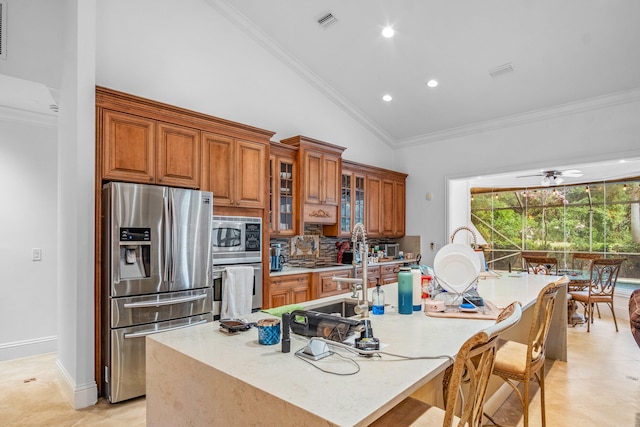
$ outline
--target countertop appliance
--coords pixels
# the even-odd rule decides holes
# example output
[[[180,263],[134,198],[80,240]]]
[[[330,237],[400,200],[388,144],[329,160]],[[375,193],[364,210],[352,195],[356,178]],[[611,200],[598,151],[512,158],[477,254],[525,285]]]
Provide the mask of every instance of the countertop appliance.
[[[213,261],[212,280],[214,293],[213,302],[213,311],[214,319],[219,319],[221,310],[225,269],[230,266],[241,265],[248,265],[254,268],[254,278],[252,300],[252,311],[258,311],[262,305],[262,218],[258,217],[234,216],[224,216],[212,215],[212,257]]]
[[[270,272],[277,272],[281,271],[284,261],[284,257],[281,253],[281,244],[277,244],[273,243],[275,244],[271,244],[270,251]]]
[[[399,257],[399,253],[400,249],[399,248],[400,244],[394,243],[396,244],[386,244],[384,245],[384,249],[386,256],[387,257],[395,259]]]
[[[102,218],[102,338],[103,394],[113,403],[145,395],[145,336],[156,333],[213,321],[213,290],[211,284],[211,233],[212,193],[159,186],[113,182],[103,185],[102,198],[103,213]]]

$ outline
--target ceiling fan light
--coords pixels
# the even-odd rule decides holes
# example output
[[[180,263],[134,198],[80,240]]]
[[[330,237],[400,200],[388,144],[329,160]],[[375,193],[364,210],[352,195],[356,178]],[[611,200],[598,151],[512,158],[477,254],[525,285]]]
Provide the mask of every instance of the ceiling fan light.
[[[557,185],[563,184],[564,180],[562,177],[558,176],[554,178],[554,183]]]
[[[550,179],[548,176],[544,176],[541,180],[541,185],[547,187],[545,186],[549,186],[551,184]]]

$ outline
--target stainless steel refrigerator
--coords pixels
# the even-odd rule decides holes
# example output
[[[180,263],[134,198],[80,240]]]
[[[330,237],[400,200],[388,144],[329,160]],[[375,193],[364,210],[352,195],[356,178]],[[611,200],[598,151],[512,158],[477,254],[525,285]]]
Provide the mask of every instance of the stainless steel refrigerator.
[[[102,343],[103,395],[113,403],[145,395],[145,339],[147,335],[212,321],[213,299],[211,272],[211,223],[213,204],[213,193],[158,186],[113,182],[104,185],[102,193]]]

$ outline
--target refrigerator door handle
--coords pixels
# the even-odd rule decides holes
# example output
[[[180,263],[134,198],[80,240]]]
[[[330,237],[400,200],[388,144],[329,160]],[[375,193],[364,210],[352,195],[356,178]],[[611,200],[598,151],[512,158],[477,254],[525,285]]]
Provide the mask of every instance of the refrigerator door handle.
[[[143,337],[145,336],[163,332],[175,330],[193,326],[207,322],[205,319],[200,321],[191,323],[175,327],[168,328],[157,330],[145,331],[133,333],[128,333],[124,334],[124,338],[127,339]]]
[[[164,202],[163,217],[164,232],[163,247],[162,249],[164,254],[163,271],[163,281],[166,282],[169,280],[169,270],[170,268],[169,261],[171,258],[171,237],[170,230],[171,232],[170,224],[171,220],[169,212],[169,206],[170,200],[165,194]]]
[[[177,236],[176,224],[175,201],[175,194],[174,189],[170,189],[170,208],[171,222],[170,220],[171,229],[170,233],[171,237],[171,259],[170,276],[170,287],[173,288],[173,284],[175,280],[175,271],[176,269],[175,260],[177,256],[177,250],[176,246]]]
[[[176,304],[195,301],[208,298],[206,294],[200,294],[202,295],[188,296],[189,297],[176,298],[160,301],[152,301],[132,303],[128,303],[124,304],[124,308],[138,308],[158,306],[163,306]]]

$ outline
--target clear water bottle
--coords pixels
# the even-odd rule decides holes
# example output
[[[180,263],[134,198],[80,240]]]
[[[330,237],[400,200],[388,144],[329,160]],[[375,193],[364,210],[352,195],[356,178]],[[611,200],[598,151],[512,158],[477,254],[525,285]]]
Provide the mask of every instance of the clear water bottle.
[[[380,288],[379,278],[374,291],[373,289],[372,298],[372,315],[380,315],[384,314],[384,308],[385,300],[384,291]]]
[[[413,310],[413,276],[409,267],[401,267],[398,276],[398,312],[401,314],[412,314]]]
[[[412,265],[411,267],[413,292],[412,293],[412,307],[413,311],[421,311],[422,299],[421,300],[422,282],[422,275],[420,270],[417,265]]]

